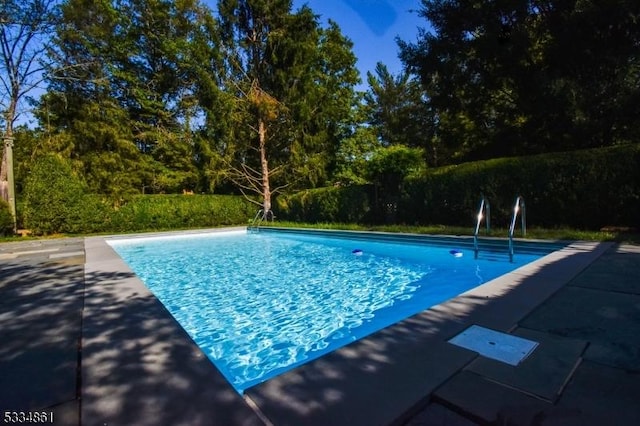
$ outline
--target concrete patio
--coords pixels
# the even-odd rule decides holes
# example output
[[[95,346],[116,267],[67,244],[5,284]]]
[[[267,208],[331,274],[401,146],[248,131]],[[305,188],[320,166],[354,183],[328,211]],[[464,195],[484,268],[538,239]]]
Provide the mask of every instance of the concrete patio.
[[[0,243],[0,409],[4,412],[53,411],[54,423],[62,425],[402,425],[464,425],[485,424],[508,425],[640,425],[640,268],[640,247],[631,245],[578,243],[519,270],[248,390],[239,396],[159,302],[100,237]],[[446,342],[473,323],[540,342],[533,354],[515,368]]]

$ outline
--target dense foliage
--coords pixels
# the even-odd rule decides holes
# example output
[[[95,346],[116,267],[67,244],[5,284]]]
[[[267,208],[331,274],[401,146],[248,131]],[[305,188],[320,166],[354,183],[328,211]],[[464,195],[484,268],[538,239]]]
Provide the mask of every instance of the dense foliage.
[[[91,190],[117,198],[136,193],[181,193],[183,189],[201,192],[249,190],[267,197],[276,187],[304,187],[326,182],[338,143],[353,124],[350,112],[356,101],[354,87],[359,80],[351,45],[333,22],[324,29],[308,6],[294,12],[290,0],[218,1],[216,16],[198,0],[136,0],[91,2],[68,0],[62,6],[62,21],[55,38],[48,92],[41,100],[38,116],[52,145],[79,163]],[[263,184],[270,183],[269,190],[263,191]]]
[[[40,233],[204,226],[242,221],[244,207],[233,207],[221,217],[209,218],[196,201],[176,197],[176,206],[163,206],[164,198],[135,197],[142,194],[257,194],[246,198],[269,209],[271,195],[282,191],[280,207],[284,215],[317,219],[463,223],[482,191],[490,197],[499,222],[517,192],[523,194],[540,224],[592,227],[608,223],[629,223],[640,214],[631,159],[637,159],[636,151],[597,150],[522,159],[518,156],[637,144],[640,127],[640,10],[636,1],[479,1],[421,0],[425,26],[415,41],[399,41],[400,56],[406,69],[394,76],[383,63],[367,75],[368,90],[355,92],[360,79],[350,41],[333,21],[324,25],[307,5],[293,11],[292,0],[219,0],[212,11],[203,0],[13,0],[2,3],[0,25],[0,38],[13,40],[0,51],[0,99],[4,137],[13,138],[17,195],[25,224]],[[19,100],[36,108],[34,125],[14,128]],[[0,168],[0,193],[7,199],[7,161]],[[42,168],[55,172],[50,195]],[[300,190],[329,185],[333,187],[286,196]],[[35,88],[43,89],[40,99],[28,98]],[[176,215],[173,219],[156,212],[164,208]],[[28,55],[17,56],[24,41]],[[480,159],[495,159],[487,163],[468,163]],[[31,74],[36,64],[44,73]]]
[[[132,232],[156,230],[198,228],[221,226],[226,225],[246,225],[255,213],[256,208],[241,196],[209,195],[148,195],[134,197],[110,215],[109,223],[106,231],[115,232]]]
[[[328,28],[321,28],[316,15],[306,5],[292,14],[290,0],[223,0],[218,3],[220,38],[224,51],[221,78],[222,88],[230,97],[230,107],[235,119],[228,124],[231,131],[224,136],[218,151],[228,168],[228,177],[244,192],[261,195],[264,211],[271,210],[271,196],[280,190],[313,186],[325,182],[339,142],[352,126],[351,111],[355,103],[354,85],[360,80],[355,66],[356,59],[351,51],[351,42],[344,37],[335,23],[330,23]]]
[[[371,203],[371,196],[372,188],[368,186],[351,186],[347,187],[329,187],[306,190],[287,196],[281,196],[277,197],[276,214],[279,219],[300,222],[309,222],[314,223],[323,222],[346,223],[366,223],[373,220],[373,215]]]
[[[507,228],[516,195],[524,196],[528,224],[549,227],[568,226],[584,229],[596,229],[608,225],[639,227],[640,204],[640,144],[522,157],[506,158],[473,162],[429,170],[421,176],[411,176],[404,180],[399,191],[396,219],[399,223],[429,225],[434,224],[473,226],[481,194],[485,195],[491,203],[492,224]],[[281,219],[311,222],[346,222],[352,220],[366,223],[370,221],[380,223],[388,219],[381,198],[367,186],[354,186],[345,188],[326,188],[303,192],[279,200]],[[358,205],[363,209],[359,216],[350,211],[351,205]],[[361,213],[372,212],[368,216]]]
[[[0,236],[12,234],[13,230],[13,218],[11,212],[10,205],[3,200],[0,200]]]
[[[143,0],[87,2],[83,0],[66,0],[62,6],[63,25],[59,26],[51,53],[52,61],[49,73],[49,90],[41,100],[38,115],[48,139],[52,140],[57,149],[80,163],[82,172],[92,190],[116,198],[135,193],[175,192],[207,185],[205,169],[197,166],[206,160],[207,141],[199,138],[192,128],[194,120],[204,113],[196,98],[201,75],[211,72],[206,65],[215,62],[215,54],[211,52],[213,20],[209,10],[197,1]]]
[[[422,149],[425,163],[431,166],[438,166],[437,147],[433,145],[434,141],[433,126],[429,103],[419,80],[407,72],[394,77],[383,63],[378,63],[374,73],[368,72],[367,77],[369,89],[364,95],[364,101],[361,108],[366,125],[375,135],[377,141],[383,146],[401,145],[414,148]]]
[[[115,232],[131,232],[183,228],[191,228],[245,224],[255,213],[255,208],[246,200],[239,196],[211,195],[139,195],[123,201],[121,205],[116,206],[104,202],[100,196],[90,193],[87,186],[72,169],[68,161],[53,155],[47,155],[37,159],[27,180],[24,192],[24,225],[36,235],[60,233]]]
[[[24,190],[24,225],[36,234],[49,234],[65,232],[91,231],[85,228],[87,221],[93,221],[95,212],[90,207],[85,184],[73,171],[69,161],[55,155],[50,154],[42,157],[36,161],[26,182]],[[96,217],[96,221],[101,220]]]
[[[605,146],[636,141],[640,125],[640,111],[637,107],[640,96],[640,9],[637,2],[625,0],[606,1],[535,1],[531,0],[481,1],[422,0],[421,13],[433,27],[421,33],[416,43],[401,42],[401,56],[411,71],[419,76],[425,89],[434,125],[434,146],[439,149],[439,157],[450,162]]]

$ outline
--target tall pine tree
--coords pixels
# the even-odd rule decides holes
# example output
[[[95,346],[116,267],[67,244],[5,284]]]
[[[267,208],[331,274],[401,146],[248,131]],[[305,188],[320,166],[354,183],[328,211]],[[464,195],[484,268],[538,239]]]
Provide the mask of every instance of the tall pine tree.
[[[640,115],[632,105],[640,96],[639,76],[640,62],[640,8],[637,2],[622,0],[612,2],[582,1],[464,1],[423,0],[420,12],[432,28],[421,32],[416,43],[400,43],[401,57],[410,70],[421,78],[436,125],[436,137],[451,153],[450,162],[601,146],[637,140],[634,133],[640,126]]]
[[[327,170],[334,157],[338,140],[349,126],[356,98],[354,88],[359,79],[350,43],[333,23],[326,29],[320,28],[316,17],[306,5],[296,12],[291,11],[292,3],[288,0],[222,0],[217,4],[220,17],[221,44],[224,48],[225,74],[222,82],[224,90],[234,99],[234,125],[225,142],[224,156],[230,167],[230,178],[246,193],[259,194],[265,216],[271,209],[272,195],[285,188],[300,185],[314,185],[326,178]]]

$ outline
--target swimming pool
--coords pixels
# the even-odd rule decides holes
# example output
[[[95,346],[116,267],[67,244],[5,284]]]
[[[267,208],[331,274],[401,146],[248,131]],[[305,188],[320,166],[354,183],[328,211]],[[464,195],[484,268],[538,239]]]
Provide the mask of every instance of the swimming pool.
[[[541,257],[545,253],[519,254],[511,264],[506,255],[487,254],[476,261],[471,250],[439,241],[435,246],[411,238],[382,240],[374,237],[345,233],[328,236],[304,232],[265,232],[249,234],[245,231],[153,238],[111,239],[110,244],[165,306],[233,386],[239,392],[388,326]],[[452,256],[451,250],[458,250],[463,256]]]

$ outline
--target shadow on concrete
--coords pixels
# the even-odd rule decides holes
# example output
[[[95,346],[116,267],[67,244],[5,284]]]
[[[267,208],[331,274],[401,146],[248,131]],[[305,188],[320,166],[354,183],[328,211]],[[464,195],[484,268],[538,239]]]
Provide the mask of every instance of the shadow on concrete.
[[[600,367],[595,361],[586,361],[575,370],[576,381],[568,377],[564,394],[555,405],[512,389],[487,381],[467,369],[478,354],[450,344],[446,341],[473,324],[503,331],[513,331],[518,325],[543,332],[554,333],[534,318],[565,309],[563,303],[548,309],[568,287],[580,287],[587,291],[601,291],[610,274],[601,262],[613,262],[619,246],[607,251],[602,261],[592,264],[611,244],[576,244],[502,277],[311,362],[247,390],[243,400],[161,304],[102,239],[88,239],[87,262],[83,271],[82,265],[32,266],[18,262],[2,264],[0,275],[0,337],[8,344],[0,346],[3,373],[0,377],[0,401],[10,409],[41,409],[75,402],[78,414],[78,383],[81,389],[81,424],[190,425],[246,425],[263,424],[254,408],[268,425],[364,425],[411,424],[412,419],[452,419],[451,409],[460,425],[471,422],[505,424],[514,419],[518,424],[548,416],[561,416],[563,424],[595,424],[587,417],[600,418],[591,406],[606,405],[606,398],[583,387],[598,380],[621,381],[625,377]],[[616,399],[616,411],[628,413],[621,420],[628,420],[639,414],[632,397],[640,392],[633,383],[621,387],[628,394]],[[471,395],[477,405],[466,405],[464,390],[476,381],[485,391]],[[81,383],[76,373],[79,335],[82,334]],[[640,253],[629,253],[628,264],[635,268]],[[619,328],[637,317],[617,317]],[[42,391],[33,392],[33,384],[44,377]],[[557,315],[552,321],[555,328],[568,318]],[[635,284],[635,275],[616,275]],[[589,281],[581,271],[596,277]],[[460,389],[450,386],[457,379]],[[507,408],[502,398],[510,396]],[[473,411],[479,403],[483,411]],[[603,310],[605,317],[614,311]]]
[[[522,326],[560,336],[588,340],[591,344],[584,355],[585,359],[631,372],[640,373],[640,342],[637,337],[640,333],[640,246],[626,246],[617,244],[605,253],[583,273],[559,291],[553,299],[539,308],[522,321]]]
[[[82,425],[120,424],[151,425],[252,425],[261,423],[244,401],[231,387],[164,307],[131,272],[121,273],[126,267],[109,247],[100,247],[108,260],[102,262],[88,259],[85,278],[87,287],[83,325],[82,370]]]
[[[597,246],[592,244],[576,244],[466,293],[458,297],[414,316],[316,360],[247,390],[246,394],[275,425],[323,425],[327,424],[370,425],[402,424],[408,421],[432,401],[433,392],[477,357],[477,353],[446,343],[449,339],[473,324],[503,331],[512,330],[522,318],[551,296],[586,267],[610,245],[605,243]]]
[[[2,262],[0,273],[0,369],[0,410],[17,411],[47,410],[56,412],[56,418],[78,422],[78,346],[81,334],[81,321],[84,287],[82,263],[60,265],[20,260]]]

